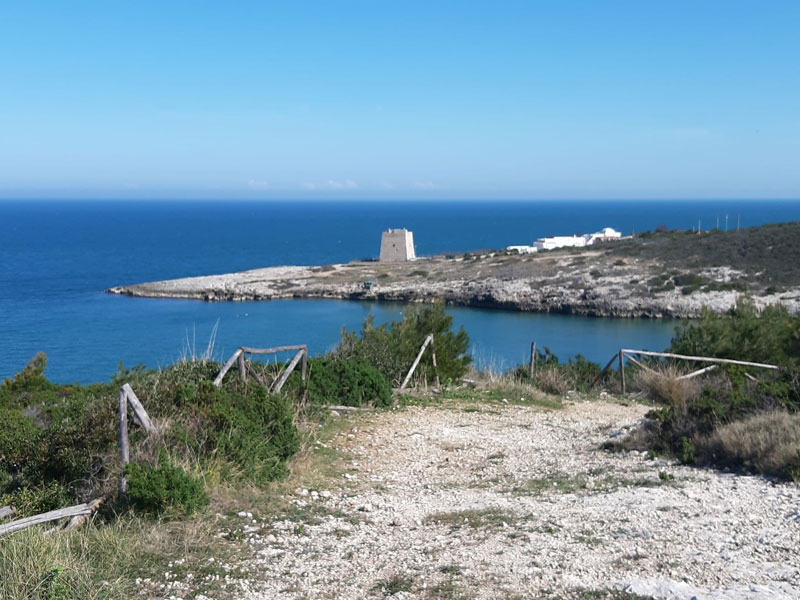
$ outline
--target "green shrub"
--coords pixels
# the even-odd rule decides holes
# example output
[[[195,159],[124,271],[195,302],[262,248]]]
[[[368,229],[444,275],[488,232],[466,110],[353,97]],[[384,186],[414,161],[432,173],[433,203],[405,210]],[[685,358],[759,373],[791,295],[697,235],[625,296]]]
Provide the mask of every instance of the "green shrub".
[[[587,391],[601,371],[600,365],[590,361],[580,354],[568,359],[567,363],[560,363],[558,357],[547,347],[542,350],[536,350],[536,366],[533,377],[531,379],[529,365],[518,365],[513,372],[514,377],[519,380],[535,386],[545,393],[556,394],[563,394],[570,390]],[[608,383],[616,376],[610,371],[604,375],[603,383]]]
[[[341,340],[334,354],[341,359],[362,359],[372,364],[393,384],[399,385],[416,357],[426,337],[434,333],[433,349],[436,353],[438,374],[442,382],[457,381],[466,373],[472,358],[466,354],[469,344],[469,338],[462,326],[457,333],[452,333],[452,316],[447,314],[443,303],[437,302],[432,305],[411,307],[404,312],[403,320],[375,327],[371,316],[365,320],[360,337],[356,333],[343,330]],[[426,351],[414,375],[431,384],[435,376],[430,351]]]
[[[696,459],[694,442],[693,444],[692,440],[686,437],[681,437],[681,446],[680,459],[681,463],[689,465],[694,464]]]
[[[184,471],[181,467],[171,464],[165,453],[161,452],[156,466],[134,462],[127,465],[125,472],[128,482],[128,497],[133,507],[144,513],[158,515],[169,509],[185,514],[191,514],[208,504],[209,499],[203,488],[202,482]]]
[[[28,396],[33,392],[52,389],[54,387],[43,374],[47,364],[47,356],[43,353],[39,351],[20,373],[16,373],[14,378],[5,378],[0,387],[0,407],[5,406],[9,406]]]
[[[314,405],[320,406],[333,404],[358,407],[363,406],[376,406],[383,407],[391,405],[392,399],[391,385],[384,375],[370,363],[361,358],[343,359],[331,357],[309,359],[308,380],[306,386],[308,397]],[[299,375],[292,373],[292,384],[295,388],[299,386]]]
[[[705,280],[700,276],[696,274],[692,273],[684,273],[673,277],[673,280],[676,286],[690,286],[696,289],[705,283]]]
[[[47,358],[39,353],[14,379],[6,379],[0,386],[0,458],[0,495],[20,510],[20,515],[25,517],[25,511],[46,510],[75,501],[83,501],[101,493],[107,479],[106,458],[115,443],[113,408],[116,404],[109,386],[60,386],[49,383],[43,373]]]
[[[298,433],[293,423],[294,413],[289,399],[269,396],[257,383],[241,384],[235,376],[226,377],[220,390],[210,384],[220,366],[212,361],[186,361],[159,371],[147,371],[142,368],[121,369],[109,385],[62,386],[49,383],[41,372],[47,360],[42,356],[14,378],[0,385],[0,496],[15,506],[55,508],[56,499],[64,504],[82,502],[101,495],[114,495],[118,473],[117,399],[120,382],[129,381],[151,417],[160,427],[159,444],[145,443],[146,433],[130,421],[129,433],[133,456],[145,462],[154,462],[159,445],[174,455],[198,461],[201,467],[208,462],[232,476],[241,476],[257,484],[281,477],[286,473],[285,461],[298,449]]]
[[[264,387],[258,384],[252,384],[232,390],[218,388],[205,381],[200,384],[198,391],[198,408],[206,423],[201,429],[207,437],[202,444],[207,454],[216,453],[237,466],[248,480],[260,484],[283,478],[288,472],[285,461],[299,450],[299,435],[294,423],[294,414],[291,402],[286,396],[269,395]]]
[[[688,322],[681,326],[672,342],[670,351],[675,353],[724,358],[783,365],[797,364],[800,357],[800,317],[792,317],[786,308],[780,305],[766,307],[759,313],[752,299],[742,298],[732,310],[725,314],[716,314],[705,308],[699,320]]]

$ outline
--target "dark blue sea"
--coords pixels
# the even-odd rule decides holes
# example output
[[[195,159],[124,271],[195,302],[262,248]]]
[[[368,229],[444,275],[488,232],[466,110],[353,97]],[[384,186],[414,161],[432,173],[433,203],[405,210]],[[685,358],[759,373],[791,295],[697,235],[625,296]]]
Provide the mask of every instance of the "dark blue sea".
[[[305,343],[317,354],[335,346],[342,326],[357,330],[370,312],[381,322],[400,318],[403,305],[323,300],[288,300],[253,303],[204,303],[198,301],[139,299],[107,295],[102,290],[117,285],[286,264],[305,265],[334,263],[377,256],[383,229],[404,227],[413,230],[418,256],[528,243],[544,235],[592,232],[608,225],[626,233],[654,229],[659,225],[684,228],[726,226],[748,226],[800,219],[800,201],[612,201],[356,202],[0,201],[0,378],[18,372],[38,350],[49,355],[48,376],[58,382],[108,381],[120,364],[163,367],[187,355],[202,354],[217,323],[214,357],[222,360],[240,345],[259,346]],[[598,319],[453,308],[450,313],[469,333],[476,362],[500,370],[525,361],[532,339],[564,358],[580,353],[595,361],[606,361],[620,346],[661,349],[669,344],[676,321]]]

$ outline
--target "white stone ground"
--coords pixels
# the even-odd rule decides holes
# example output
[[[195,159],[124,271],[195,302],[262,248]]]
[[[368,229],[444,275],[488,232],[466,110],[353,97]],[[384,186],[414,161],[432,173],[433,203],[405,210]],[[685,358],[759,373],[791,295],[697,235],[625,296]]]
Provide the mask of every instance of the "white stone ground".
[[[389,595],[388,583],[406,583],[395,598],[500,598],[577,597],[581,590],[624,590],[651,598],[800,598],[800,487],[794,484],[777,484],[758,477],[732,475],[649,460],[639,453],[611,454],[598,449],[604,440],[641,419],[644,407],[581,401],[557,412],[525,407],[485,407],[474,413],[452,408],[418,408],[366,416],[354,430],[333,442],[354,457],[339,489],[297,491],[294,501],[298,509],[318,515],[318,524],[283,521],[248,528],[253,557],[239,567],[249,575],[239,584],[242,599],[356,599]]]

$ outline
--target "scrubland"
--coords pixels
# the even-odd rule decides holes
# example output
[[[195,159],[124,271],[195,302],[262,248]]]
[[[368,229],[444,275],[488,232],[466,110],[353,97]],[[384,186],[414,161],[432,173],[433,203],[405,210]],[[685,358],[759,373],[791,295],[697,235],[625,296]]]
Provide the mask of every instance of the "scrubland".
[[[0,538],[0,598],[482,598],[799,597],[800,573],[793,558],[800,549],[800,489],[800,439],[797,319],[780,307],[759,311],[745,299],[730,315],[707,313],[678,333],[671,347],[676,352],[777,363],[779,371],[750,372],[738,367],[719,369],[690,380],[675,380],[695,367],[681,362],[648,362],[627,367],[628,395],[618,394],[618,375],[577,356],[564,363],[542,348],[533,377],[525,365],[504,374],[471,371],[466,331],[454,332],[441,304],[409,310],[402,322],[376,327],[368,320],[360,333],[343,332],[341,345],[329,355],[311,359],[306,382],[295,372],[280,395],[251,379],[243,383],[232,370],[219,388],[210,385],[220,366],[210,359],[187,360],[160,371],[121,368],[110,384],[59,386],[46,380],[43,355],[0,386],[0,505],[14,505],[18,517],[104,496],[104,504],[88,525],[68,532],[43,525]],[[158,427],[149,437],[130,420],[132,450],[127,493],[119,493],[120,466],[116,427],[117,389],[129,382]],[[437,369],[427,352],[408,391],[397,389],[425,336],[434,332]],[[281,374],[281,364],[252,363],[252,368],[268,386]]]

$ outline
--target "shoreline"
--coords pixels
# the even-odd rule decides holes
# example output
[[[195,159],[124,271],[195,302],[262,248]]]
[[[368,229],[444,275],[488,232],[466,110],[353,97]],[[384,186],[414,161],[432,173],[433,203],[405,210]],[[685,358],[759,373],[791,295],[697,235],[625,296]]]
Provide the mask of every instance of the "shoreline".
[[[492,252],[454,257],[430,257],[399,263],[363,261],[321,266],[278,266],[233,273],[175,279],[111,287],[105,292],[135,297],[189,299],[209,302],[226,301],[261,301],[277,299],[330,299],[416,303],[443,301],[448,305],[497,310],[532,312],[607,318],[698,318],[704,307],[721,314],[732,308],[743,292],[729,289],[691,289],[674,285],[670,290],[653,284],[653,277],[666,270],[662,262],[637,258],[617,258],[614,247],[567,252],[552,251],[535,255],[518,255],[505,252]],[[761,290],[751,290],[749,294],[758,307],[781,303],[793,314],[800,313],[800,289],[793,288],[776,293],[765,293]],[[709,267],[700,270],[701,279],[711,282],[706,288],[722,287],[747,275],[728,267]],[[370,289],[364,286],[367,281],[375,285]]]

